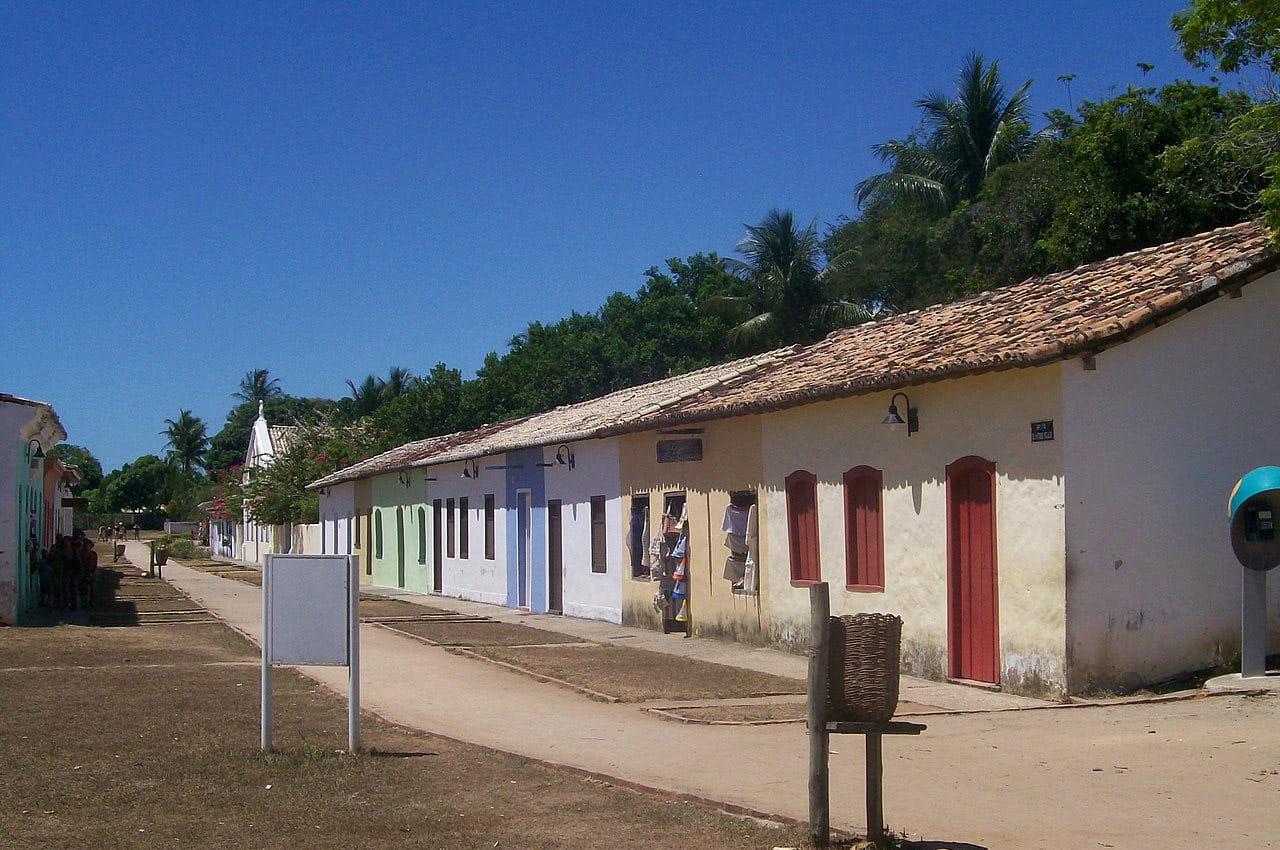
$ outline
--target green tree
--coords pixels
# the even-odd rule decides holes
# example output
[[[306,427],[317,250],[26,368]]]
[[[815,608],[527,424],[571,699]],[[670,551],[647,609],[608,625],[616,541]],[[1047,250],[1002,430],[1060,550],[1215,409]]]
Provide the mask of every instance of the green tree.
[[[1259,101],[1251,110],[1234,121],[1223,146],[1263,160],[1265,183],[1258,194],[1265,221],[1272,229],[1274,241],[1280,245],[1280,94],[1275,85],[1280,69],[1280,5],[1273,0],[1193,0],[1187,10],[1174,15],[1172,24],[1187,59],[1202,68],[1212,63],[1226,74],[1241,73],[1251,66],[1262,70]]]
[[[81,480],[72,485],[72,491],[77,495],[83,495],[86,491],[98,489],[104,476],[100,461],[85,447],[67,443],[61,443],[54,446],[48,453],[49,457],[58,459],[65,464],[77,467],[81,474]]]
[[[1028,121],[1030,79],[1007,98],[999,73],[998,60],[986,65],[980,53],[970,53],[962,64],[955,98],[934,90],[915,103],[922,111],[923,140],[914,137],[877,144],[872,149],[881,160],[891,164],[891,170],[859,182],[854,196],[861,206],[874,198],[887,196],[918,202],[937,212],[947,211],[961,201],[975,197],[986,176],[1002,164],[1019,159],[1031,150],[1033,141]]]
[[[814,223],[803,229],[796,228],[791,211],[771,210],[759,224],[746,226],[747,234],[735,248],[745,259],[724,259],[725,268],[739,274],[752,291],[746,296],[722,295],[712,297],[703,302],[703,308],[738,323],[729,331],[730,343],[743,348],[765,348],[783,344],[811,342],[833,329],[866,320],[872,313],[863,305],[834,297],[832,281],[853,256],[848,253],[837,255],[822,266],[822,249]]]
[[[473,429],[486,421],[477,409],[475,382],[464,382],[459,370],[450,368],[443,363],[438,363],[409,389],[377,408],[371,417],[372,427],[381,448],[388,448],[432,436]]]
[[[368,456],[378,448],[378,434],[364,422],[352,426],[304,425],[286,450],[276,455],[270,466],[253,469],[248,481],[243,487],[243,503],[247,505],[251,517],[258,523],[274,525],[289,523],[315,523],[318,519],[317,494],[305,488],[313,481]]]
[[[144,455],[108,475],[103,482],[103,506],[107,512],[126,511],[159,512],[170,498],[172,479],[176,469],[155,455]]]
[[[165,419],[166,429],[160,433],[166,437],[167,455],[170,462],[175,464],[184,473],[190,473],[193,469],[202,465],[205,454],[209,447],[206,422],[181,408],[178,419]]]
[[[1172,16],[1172,25],[1187,60],[1199,67],[1207,67],[1211,61],[1224,72],[1235,73],[1248,66],[1260,65],[1273,74],[1280,73],[1280,5],[1273,0],[1192,0],[1190,7]]]
[[[210,471],[222,470],[244,462],[250,434],[258,412],[257,401],[246,401],[229,410],[223,427],[210,440],[210,446],[205,456],[204,468]],[[263,403],[264,417],[272,424],[287,425],[317,421],[333,410],[335,403],[326,399],[306,399],[281,394],[267,398]]]
[[[232,397],[256,406],[258,402],[283,395],[278,379],[269,377],[269,369],[255,369],[246,372],[239,384],[238,390],[232,393]]]

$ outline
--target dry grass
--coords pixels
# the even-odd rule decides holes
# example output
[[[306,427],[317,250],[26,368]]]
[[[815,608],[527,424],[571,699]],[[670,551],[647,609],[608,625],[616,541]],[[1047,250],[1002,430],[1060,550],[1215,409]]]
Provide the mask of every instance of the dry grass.
[[[482,647],[475,650],[478,654],[513,665],[533,673],[567,682],[594,692],[613,696],[625,702],[635,702],[656,699],[666,700],[736,698],[777,694],[803,693],[805,684],[799,680],[628,647],[590,644],[559,647]]]
[[[266,756],[258,751],[259,674],[256,648],[222,625],[163,625],[111,629],[52,622],[44,627],[0,629],[0,709],[7,727],[0,749],[0,846],[18,848],[309,848],[580,848],[766,848],[800,843],[802,829],[774,829],[697,804],[617,787],[568,771],[364,719],[361,738],[370,751],[351,757],[334,752],[346,744],[345,703],[289,669],[274,672],[274,738],[281,751]]]

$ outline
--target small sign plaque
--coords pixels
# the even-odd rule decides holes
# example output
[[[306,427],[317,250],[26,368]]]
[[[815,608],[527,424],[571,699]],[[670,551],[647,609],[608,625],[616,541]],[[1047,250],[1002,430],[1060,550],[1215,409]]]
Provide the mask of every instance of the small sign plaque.
[[[688,439],[680,439],[658,440],[657,445],[657,463],[664,463],[688,461],[701,461],[703,456],[703,447],[701,438],[690,438]]]
[[[1035,442],[1050,441],[1054,440],[1054,424],[1053,420],[1047,420],[1045,421],[1037,421],[1031,423],[1031,441]]]

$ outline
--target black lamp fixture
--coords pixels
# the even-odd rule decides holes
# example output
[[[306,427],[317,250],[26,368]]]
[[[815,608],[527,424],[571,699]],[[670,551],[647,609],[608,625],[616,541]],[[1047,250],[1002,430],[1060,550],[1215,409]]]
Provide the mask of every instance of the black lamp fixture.
[[[555,460],[558,465],[567,466],[569,470],[575,469],[575,457],[567,444],[561,444],[556,451]]]
[[[462,478],[467,479],[474,479],[478,478],[479,469],[476,460],[472,459],[465,462],[461,475]]]
[[[410,472],[406,470],[399,473],[397,480],[403,485],[407,487],[411,484]]]
[[[28,441],[28,452],[30,460],[30,464],[33,469],[38,467],[38,462],[46,457],[39,440],[33,437]],[[31,450],[34,445],[34,454]]]
[[[908,395],[903,392],[897,392],[892,396],[887,416],[882,420],[882,424],[887,425],[892,429],[901,424],[906,424],[908,437],[919,430],[918,415],[918,409],[911,406]],[[907,416],[905,422],[900,414],[896,402],[898,397],[903,397]]]

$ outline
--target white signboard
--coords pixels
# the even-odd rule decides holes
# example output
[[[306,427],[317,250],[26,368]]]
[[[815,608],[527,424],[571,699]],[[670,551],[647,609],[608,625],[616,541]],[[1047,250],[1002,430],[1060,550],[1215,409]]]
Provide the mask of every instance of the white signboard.
[[[359,678],[358,604],[359,592],[357,556],[341,555],[267,555],[263,562],[262,727],[262,750],[271,750],[271,668],[273,664],[347,666],[349,670],[349,750],[354,753],[358,748]]]
[[[321,555],[267,555],[264,569],[264,609],[267,663],[283,664],[348,666],[350,657],[349,646],[351,631],[351,572],[347,556]]]

